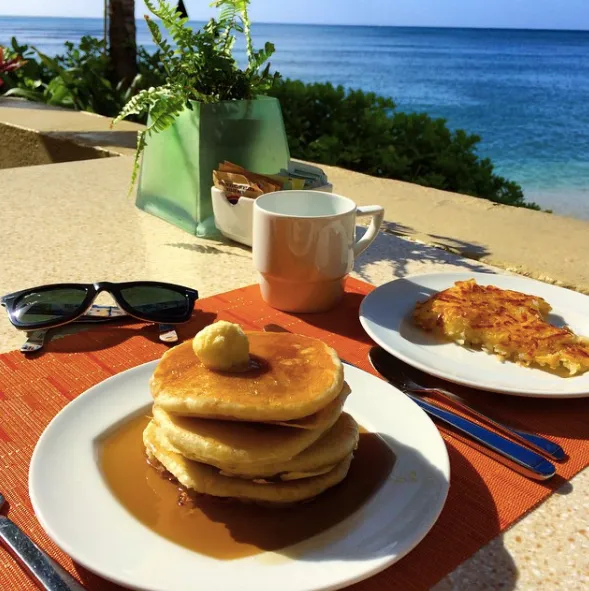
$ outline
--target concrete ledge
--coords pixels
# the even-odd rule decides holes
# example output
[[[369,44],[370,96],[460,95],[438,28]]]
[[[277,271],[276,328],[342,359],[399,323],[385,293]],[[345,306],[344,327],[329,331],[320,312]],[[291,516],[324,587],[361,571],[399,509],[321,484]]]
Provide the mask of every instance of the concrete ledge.
[[[110,129],[111,119],[91,113],[70,110],[27,101],[21,99],[0,97],[0,122],[9,125],[39,133],[44,136],[66,140],[81,146],[99,147],[113,155],[133,155],[136,145],[137,131],[143,129],[142,125],[130,122],[124,121],[117,125],[115,129]]]
[[[113,156],[117,155],[100,147],[95,147],[82,144],[55,135],[45,134],[18,126],[0,122],[0,169],[13,168],[91,159]]]

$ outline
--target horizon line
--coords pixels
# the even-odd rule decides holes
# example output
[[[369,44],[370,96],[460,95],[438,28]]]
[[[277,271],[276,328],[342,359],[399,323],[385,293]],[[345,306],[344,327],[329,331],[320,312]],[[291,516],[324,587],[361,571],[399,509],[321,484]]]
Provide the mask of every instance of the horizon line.
[[[359,27],[398,28],[443,29],[501,30],[523,31],[568,32],[585,32],[589,33],[589,29],[554,28],[534,27],[506,26],[451,25],[417,25],[373,24],[327,23],[283,22],[256,21],[251,24],[298,26],[314,26]],[[57,19],[87,19],[104,21],[104,16],[70,16],[48,15],[22,15],[0,14],[0,18],[34,18]],[[194,22],[205,23],[209,20],[190,19],[189,22]],[[135,21],[143,22],[144,18],[135,18]]]

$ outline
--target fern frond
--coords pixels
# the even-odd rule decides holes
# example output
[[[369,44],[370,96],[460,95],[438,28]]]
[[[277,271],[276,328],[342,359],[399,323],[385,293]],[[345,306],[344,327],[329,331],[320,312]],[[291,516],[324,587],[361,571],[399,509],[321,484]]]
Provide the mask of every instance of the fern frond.
[[[231,30],[235,28],[238,15],[238,11],[233,6],[230,6],[223,8],[219,15],[219,23],[222,31],[221,36],[221,50],[227,55],[231,54],[231,50],[234,42],[234,38],[231,34]]]
[[[234,6],[225,6],[220,12],[218,17],[218,21],[222,24],[233,22],[238,16],[238,9]]]
[[[195,40],[192,28],[185,24],[190,20],[186,17],[182,17],[181,13],[177,11],[163,0],[157,0],[157,8],[151,0],[145,4],[152,13],[160,19],[163,25],[170,34],[177,46],[177,51],[182,54],[188,53],[195,46]]]
[[[127,196],[129,197],[132,191],[137,179],[138,173],[140,166],[140,157],[143,152],[146,145],[146,138],[147,132],[144,130],[138,133],[137,143],[133,165],[131,180]]]
[[[245,34],[246,40],[246,50],[249,61],[253,48],[250,31],[250,25],[246,7],[250,0],[216,0],[210,5],[221,9],[219,15],[219,22],[223,30],[222,36],[224,43],[223,51],[230,54],[233,45],[232,41],[229,46],[228,40],[231,38],[231,32],[234,30]]]
[[[160,50],[162,54],[162,63],[169,77],[171,75],[171,71],[170,67],[174,60],[174,52],[170,45],[163,37],[158,25],[147,15],[145,15],[145,19],[154,41],[156,45]],[[169,59],[170,64],[167,63]]]
[[[115,125],[130,115],[138,115],[147,112],[154,99],[154,93],[157,89],[151,88],[142,90],[128,101],[117,116],[111,123],[111,127]]]
[[[162,132],[170,127],[184,108],[186,103],[186,98],[182,89],[174,86],[167,85],[154,89],[143,91],[143,95],[139,101],[135,100],[139,95],[130,100],[123,110],[135,113],[145,110],[149,110],[149,125],[138,134],[137,148],[136,148],[130,187],[129,191],[131,191],[137,179],[141,155],[147,144],[147,138],[154,133]],[[122,118],[123,111],[113,123]]]
[[[155,101],[150,110],[150,123],[146,130],[147,134],[150,135],[154,132],[162,132],[169,128],[174,122],[181,111],[183,110],[185,103],[183,96],[162,96]]]
[[[163,0],[157,0],[157,8],[152,0],[145,0],[145,3],[148,9],[163,22],[163,21],[167,20],[171,20],[176,12],[172,7]]]
[[[251,36],[251,26],[247,9],[247,5],[250,0],[233,0],[240,8],[242,24],[243,24],[243,29],[246,41],[246,52],[248,59],[248,63],[251,64],[253,57],[254,53],[253,44]]]
[[[144,2],[149,11],[155,14],[156,9],[152,0],[144,0]]]
[[[215,0],[209,5],[212,7],[224,9],[225,8],[229,9],[231,8],[239,12],[246,10],[250,0]]]

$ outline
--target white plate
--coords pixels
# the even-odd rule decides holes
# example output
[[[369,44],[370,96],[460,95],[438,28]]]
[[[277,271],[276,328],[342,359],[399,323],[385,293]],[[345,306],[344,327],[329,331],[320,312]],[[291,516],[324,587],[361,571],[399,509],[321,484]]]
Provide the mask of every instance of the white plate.
[[[474,278],[480,285],[492,285],[543,297],[553,308],[549,321],[560,325],[567,324],[579,335],[589,336],[589,297],[576,292],[523,277],[480,273],[441,273],[410,276],[387,283],[375,289],[363,300],[360,310],[360,321],[370,337],[388,352],[420,370],[447,380],[475,388],[516,395],[535,397],[589,397],[589,372],[579,376],[563,378],[539,369],[523,367],[511,362],[503,362],[496,357],[482,351],[470,350],[454,343],[445,343],[412,325],[411,316],[415,303],[452,286],[454,282]]]
[[[394,451],[396,459],[391,475],[360,510],[333,528],[298,546],[297,559],[265,553],[232,561],[217,560],[186,549],[156,534],[133,517],[117,500],[106,485],[98,463],[98,440],[114,425],[149,407],[151,400],[147,382],[157,363],[152,362],[117,375],[94,387],[74,400],[53,419],[39,440],[32,458],[29,477],[31,502],[40,523],[57,545],[84,567],[108,579],[133,588],[163,591],[198,589],[217,591],[236,589],[243,591],[311,591],[337,589],[375,574],[398,560],[418,544],[437,520],[445,501],[449,485],[449,460],[444,443],[433,423],[411,400],[385,382],[358,369],[345,366],[346,379],[352,390],[345,409],[370,431],[381,433]]]

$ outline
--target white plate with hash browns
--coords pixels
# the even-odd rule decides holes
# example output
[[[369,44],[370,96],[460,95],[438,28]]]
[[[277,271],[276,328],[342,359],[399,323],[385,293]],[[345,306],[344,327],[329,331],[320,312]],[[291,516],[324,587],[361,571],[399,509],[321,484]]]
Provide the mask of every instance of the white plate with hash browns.
[[[546,321],[558,327],[567,327],[580,337],[589,338],[589,297],[580,293],[520,276],[513,276],[482,273],[440,273],[410,276],[387,283],[375,289],[363,300],[360,310],[360,320],[368,335],[379,345],[391,354],[412,366],[434,376],[459,384],[479,389],[521,396],[556,398],[589,397],[589,370],[571,376],[563,367],[554,371],[535,364],[524,366],[477,348],[469,348],[425,330],[414,323],[413,314],[416,304],[454,286],[455,282],[474,279],[479,286],[491,286],[542,298],[552,307]],[[583,357],[584,344],[576,353]],[[581,360],[581,365],[589,363],[589,358]]]

